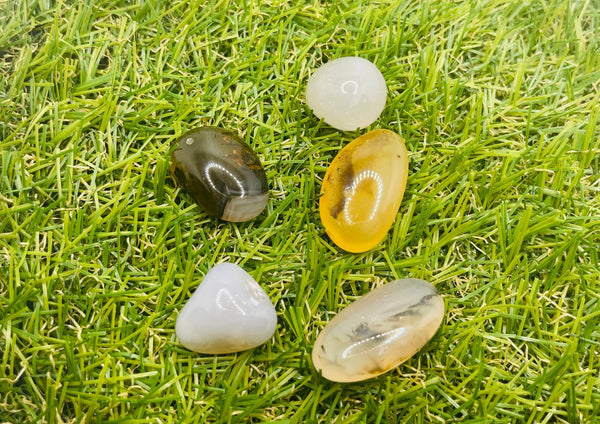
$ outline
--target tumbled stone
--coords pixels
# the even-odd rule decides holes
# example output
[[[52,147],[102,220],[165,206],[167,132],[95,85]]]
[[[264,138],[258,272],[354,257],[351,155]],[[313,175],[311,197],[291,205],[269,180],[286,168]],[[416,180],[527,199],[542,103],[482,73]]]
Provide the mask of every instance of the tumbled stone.
[[[326,231],[333,242],[346,251],[355,253],[367,251],[380,243],[390,228],[398,212],[406,185],[408,173],[408,154],[404,143],[400,136],[390,130],[373,130],[356,139],[341,150],[332,162],[324,177],[319,204],[320,216]]]
[[[240,138],[227,130],[211,127],[202,127],[187,132],[176,141],[176,146],[171,156],[171,171],[177,183],[186,190],[198,205],[210,215],[232,222],[243,222],[254,218],[262,212],[268,202],[268,191],[266,175],[256,153]]]
[[[434,287],[425,281],[417,279],[405,279],[394,281],[379,287],[349,305],[329,322],[317,338],[312,353],[313,366],[327,379],[338,382],[350,382],[363,380],[377,376],[396,367],[419,351],[433,336],[441,324],[444,314],[444,303],[442,298]]]
[[[193,351],[210,354],[221,354],[242,351],[261,345],[271,338],[276,328],[277,320],[275,309],[267,295],[255,280],[239,266],[231,263],[222,263],[211,268],[179,314],[176,321],[176,334],[182,345]]]
[[[335,128],[342,130],[351,131],[368,126],[378,119],[385,106],[387,89],[385,79],[379,70],[371,61],[358,57],[343,57],[328,62],[317,69],[312,75],[307,83],[306,94],[307,105],[311,108],[316,116]]]

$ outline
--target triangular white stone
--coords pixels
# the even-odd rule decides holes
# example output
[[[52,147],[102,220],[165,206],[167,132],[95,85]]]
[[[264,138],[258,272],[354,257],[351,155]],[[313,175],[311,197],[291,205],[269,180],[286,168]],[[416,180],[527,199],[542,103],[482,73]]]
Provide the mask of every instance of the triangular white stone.
[[[183,346],[193,351],[212,354],[228,353],[246,350],[262,344],[271,338],[276,328],[277,320],[275,309],[265,292],[249,274],[237,265],[230,263],[221,263],[210,269],[203,280],[179,314],[176,321],[176,334]]]

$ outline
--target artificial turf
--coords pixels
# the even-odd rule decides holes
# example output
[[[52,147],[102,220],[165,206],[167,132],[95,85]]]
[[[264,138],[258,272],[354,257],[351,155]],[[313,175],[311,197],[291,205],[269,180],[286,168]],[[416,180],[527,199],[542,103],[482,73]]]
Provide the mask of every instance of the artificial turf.
[[[187,423],[210,422],[344,423],[595,423],[600,412],[600,253],[600,5],[597,0],[418,0],[369,2],[269,1],[89,1],[8,0],[0,3],[0,423]],[[341,132],[314,118],[303,97],[310,72],[326,61],[353,54],[377,63],[389,86],[385,111],[370,128],[388,128],[404,136],[410,155],[408,189],[390,233],[379,246],[363,254],[344,253],[329,240],[318,217],[318,197],[324,173],[338,150],[365,131]],[[352,300],[389,280],[407,277],[423,278],[435,285],[445,299],[447,316],[437,334],[419,353],[398,368],[375,379],[353,384],[328,383],[312,368],[311,346],[325,323]],[[207,216],[174,183],[168,172],[170,143],[185,131],[200,125],[217,125],[238,132],[260,156],[269,180],[270,200],[265,211],[251,223],[231,224]],[[257,279],[277,307],[279,325],[271,341],[248,352],[216,356],[193,353],[180,346],[173,330],[177,314],[210,267],[224,261],[236,262]]]

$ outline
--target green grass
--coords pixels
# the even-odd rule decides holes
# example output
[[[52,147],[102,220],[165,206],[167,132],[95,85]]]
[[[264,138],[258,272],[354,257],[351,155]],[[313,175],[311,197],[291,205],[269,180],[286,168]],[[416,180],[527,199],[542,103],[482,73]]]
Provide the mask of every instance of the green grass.
[[[5,0],[0,8],[0,423],[185,423],[210,422],[347,423],[594,423],[600,411],[600,6],[596,0],[526,0],[347,2],[301,2],[89,1]],[[327,237],[318,216],[317,200],[324,172],[339,149],[363,132],[341,133],[316,120],[304,102],[304,87],[311,72],[324,61],[355,54],[376,62],[388,82],[388,103],[373,128],[388,128],[403,134],[410,153],[409,184],[396,221],[383,243],[365,254],[342,253]],[[310,361],[311,346],[323,325],[348,303],[381,283],[408,276],[429,279],[444,296],[448,315],[435,337],[417,355],[390,373],[361,383],[339,384],[320,379]],[[168,146],[178,135],[197,125],[218,125],[236,130],[257,151],[268,174],[271,196],[267,209],[256,220],[241,224],[224,223],[206,216],[174,184],[168,173]],[[217,356],[194,354],[179,345],[173,329],[177,314],[210,267],[225,260],[236,262],[257,278],[277,307],[279,324],[272,341],[249,352]]]

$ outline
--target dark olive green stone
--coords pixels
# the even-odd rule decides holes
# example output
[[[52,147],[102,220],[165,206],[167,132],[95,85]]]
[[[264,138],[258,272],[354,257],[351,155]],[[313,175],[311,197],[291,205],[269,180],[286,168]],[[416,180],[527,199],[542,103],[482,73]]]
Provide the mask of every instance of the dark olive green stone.
[[[176,146],[171,156],[171,171],[177,183],[209,214],[227,221],[242,222],[254,218],[264,210],[268,199],[268,191],[266,175],[257,155],[241,138],[226,130],[213,127],[201,127],[187,132],[175,141]]]

